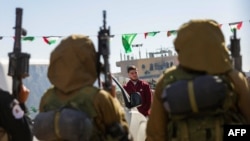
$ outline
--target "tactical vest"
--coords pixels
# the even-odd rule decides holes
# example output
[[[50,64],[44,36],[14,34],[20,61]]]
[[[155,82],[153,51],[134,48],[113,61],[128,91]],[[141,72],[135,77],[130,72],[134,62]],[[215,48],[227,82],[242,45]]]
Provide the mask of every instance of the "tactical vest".
[[[164,106],[168,113],[169,118],[168,127],[168,141],[223,141],[223,124],[242,124],[246,122],[243,117],[235,107],[237,100],[237,95],[234,91],[234,86],[226,75],[219,75],[215,76],[209,75],[190,73],[183,70],[179,68],[175,70],[164,74],[164,86],[166,86],[162,95],[162,98],[164,102]],[[219,83],[217,85],[217,81],[224,81]],[[201,100],[202,102],[198,101]]]
[[[53,88],[48,89],[43,98],[43,101],[46,101],[43,108],[45,112],[42,112],[37,115],[34,121],[34,133],[38,139],[45,140],[57,140],[59,141],[66,138],[66,140],[79,140],[79,138],[79,136],[88,136],[88,138],[96,138],[100,134],[93,124],[94,124],[93,119],[97,114],[94,108],[94,104],[93,103],[95,95],[99,92],[100,89],[93,87],[85,87],[80,90],[74,94],[68,96],[68,98],[63,100],[57,97],[55,93],[55,89]],[[80,139],[81,141],[86,139]]]

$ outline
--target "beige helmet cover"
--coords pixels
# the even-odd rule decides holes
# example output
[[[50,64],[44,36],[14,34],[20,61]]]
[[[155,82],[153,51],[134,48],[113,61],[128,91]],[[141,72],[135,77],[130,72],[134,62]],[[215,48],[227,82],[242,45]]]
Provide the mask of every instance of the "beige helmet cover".
[[[210,74],[218,74],[223,73],[232,69],[232,66],[229,54],[229,50],[227,48],[225,44],[224,36],[217,22],[212,20],[192,20],[187,23],[183,24],[178,31],[178,34],[174,42],[175,48],[177,52],[180,65],[190,69],[200,71],[204,71]]]
[[[92,86],[95,81],[97,78],[96,62],[97,56],[94,46],[93,42],[86,36],[80,35],[72,35],[62,40],[60,44],[52,51],[50,58],[50,62],[48,70],[48,77],[51,83],[60,90],[64,93],[68,93],[75,90],[79,89],[85,86]]]

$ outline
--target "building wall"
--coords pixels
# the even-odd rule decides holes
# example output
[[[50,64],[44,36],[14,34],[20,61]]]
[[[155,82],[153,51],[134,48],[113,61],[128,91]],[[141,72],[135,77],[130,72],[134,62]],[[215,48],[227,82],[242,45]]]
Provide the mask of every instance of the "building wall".
[[[135,65],[138,69],[138,74],[140,79],[143,79],[147,81],[157,80],[158,78],[162,73],[165,69],[178,64],[177,55],[173,55],[169,56],[160,56],[156,57],[152,56],[150,58],[138,59],[125,60],[117,62],[116,61],[116,66],[121,68],[121,73],[118,74],[123,77],[127,77],[127,67],[130,65]]]

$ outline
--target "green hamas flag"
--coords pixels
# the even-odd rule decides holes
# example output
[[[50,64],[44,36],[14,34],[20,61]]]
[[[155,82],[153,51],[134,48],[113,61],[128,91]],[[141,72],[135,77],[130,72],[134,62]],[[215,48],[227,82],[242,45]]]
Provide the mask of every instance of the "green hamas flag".
[[[26,37],[22,37],[22,40],[25,41],[32,41],[36,38],[32,36],[28,36]]]
[[[132,50],[131,45],[133,41],[137,34],[135,33],[133,34],[123,34],[122,37],[122,43],[125,50],[125,53],[129,53],[133,51]]]

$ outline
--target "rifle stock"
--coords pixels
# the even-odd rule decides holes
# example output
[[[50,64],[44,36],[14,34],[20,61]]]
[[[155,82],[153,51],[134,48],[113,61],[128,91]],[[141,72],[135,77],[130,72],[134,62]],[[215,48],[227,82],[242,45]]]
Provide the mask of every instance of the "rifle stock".
[[[231,54],[233,61],[233,65],[235,69],[242,72],[242,57],[240,53],[240,39],[238,39],[236,33],[236,29],[233,29],[233,35],[230,39],[231,43],[230,48]]]
[[[22,8],[16,8],[16,21],[14,29],[15,29],[15,38],[13,52],[12,52],[8,54],[9,58],[9,62],[8,75],[12,77],[12,94],[16,99],[20,99],[19,98],[20,87],[22,83],[22,79],[28,76],[29,76],[29,61],[30,55],[26,53],[22,53],[21,50],[21,37],[22,35],[26,35],[26,31],[23,29],[22,28]],[[26,111],[25,108],[24,103],[21,103],[21,107],[22,107],[24,111]]]

